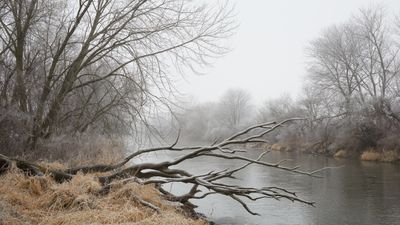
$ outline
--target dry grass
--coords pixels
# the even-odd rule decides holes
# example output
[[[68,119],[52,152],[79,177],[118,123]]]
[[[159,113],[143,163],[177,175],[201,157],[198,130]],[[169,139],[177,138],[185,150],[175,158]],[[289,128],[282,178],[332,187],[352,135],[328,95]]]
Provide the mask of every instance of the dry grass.
[[[272,145],[268,143],[262,143],[261,146],[262,149],[269,150],[270,149]]]
[[[85,135],[71,137],[67,135],[54,136],[49,139],[40,141],[37,151],[29,152],[23,158],[33,161],[43,160],[44,161],[59,161],[66,163],[70,166],[85,165],[97,163],[103,163],[107,164],[119,161],[123,158],[126,151],[126,147],[122,138],[116,137],[109,137],[98,135],[85,134]]]
[[[398,160],[399,160],[399,156],[397,152],[394,150],[386,150],[385,152],[385,149],[382,153],[381,161],[386,162],[394,162]]]
[[[366,161],[379,161],[382,157],[382,153],[376,151],[372,149],[367,149],[369,150],[364,151],[361,156],[361,160]]]
[[[171,225],[202,225],[207,224],[203,221],[190,219],[181,214],[175,207],[164,203],[157,191],[151,186],[145,186],[134,183],[123,185],[115,185],[107,196],[98,196],[97,191],[102,187],[95,179],[93,175],[78,175],[69,182],[60,184],[56,183],[48,176],[40,177],[28,177],[16,171],[12,171],[1,176],[0,197],[0,224],[5,225],[25,225],[29,224],[46,225],[57,225],[61,224],[66,225],[91,224],[116,224]],[[137,203],[133,195],[137,196],[161,208],[161,213],[157,213],[152,210]]]
[[[337,151],[334,155],[335,158],[344,158],[348,157],[348,152],[346,150],[340,149],[342,150]]]
[[[270,148],[271,150],[276,151],[281,151],[285,150],[285,147],[279,144],[273,144]]]
[[[100,136],[93,140],[88,140],[90,141],[85,142],[81,140],[79,144],[79,149],[73,157],[69,157],[67,163],[72,167],[82,165],[105,164],[111,164],[119,162],[123,159],[126,148],[122,140],[121,139],[113,138],[112,139],[103,137]]]

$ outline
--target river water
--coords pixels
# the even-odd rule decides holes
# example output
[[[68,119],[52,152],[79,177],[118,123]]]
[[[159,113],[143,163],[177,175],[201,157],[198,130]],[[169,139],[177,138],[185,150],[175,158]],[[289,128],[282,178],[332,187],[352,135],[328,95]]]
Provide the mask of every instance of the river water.
[[[293,159],[286,166],[301,165],[301,170],[310,171],[325,167],[341,167],[320,172],[323,178],[314,178],[307,176],[257,165],[253,165],[238,173],[238,179],[230,182],[244,186],[260,187],[267,186],[278,186],[296,192],[299,197],[316,203],[315,207],[299,203],[293,203],[287,200],[280,201],[265,199],[254,202],[247,202],[250,208],[262,216],[254,216],[248,213],[236,202],[227,197],[212,195],[202,200],[191,201],[200,207],[196,210],[204,214],[217,224],[224,225],[306,225],[400,225],[400,164],[378,163],[347,159],[340,160],[308,154],[281,152],[271,152],[264,156],[264,162],[277,162],[282,159]],[[243,162],[232,160],[226,160],[210,158],[203,158],[185,162],[181,167],[186,169],[195,174],[226,168],[235,168],[243,164]],[[176,153],[158,153],[139,159],[143,161],[159,161],[177,157]],[[184,185],[174,184],[166,188],[175,193],[184,193],[189,187]],[[249,150],[246,156],[256,158],[262,150]]]

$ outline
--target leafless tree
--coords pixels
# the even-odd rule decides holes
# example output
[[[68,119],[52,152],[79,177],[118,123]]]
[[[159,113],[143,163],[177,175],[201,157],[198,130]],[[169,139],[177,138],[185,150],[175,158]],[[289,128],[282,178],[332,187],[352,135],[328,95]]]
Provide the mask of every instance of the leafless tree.
[[[63,0],[51,1],[37,0],[1,1],[0,20],[1,35],[0,66],[5,69],[1,72],[1,99],[3,107],[18,104],[20,110],[32,114],[29,142],[30,146],[34,147],[38,139],[47,137],[66,126],[73,131],[84,131],[97,124],[96,128],[109,127],[112,123],[127,124],[129,120],[145,119],[143,111],[145,104],[167,103],[169,95],[173,92],[173,71],[183,71],[188,68],[195,70],[201,65],[207,64],[213,58],[225,53],[228,49],[221,44],[222,40],[232,34],[235,26],[228,3],[222,4],[208,5],[180,0],[151,1],[145,0],[128,1],[124,0],[113,1],[109,0],[75,0],[71,1]]]
[[[396,83],[399,77],[399,47],[396,43],[396,34],[394,30],[394,23],[389,18],[384,8],[380,6],[374,6],[366,9],[362,9],[345,23],[332,26],[325,30],[320,37],[313,41],[308,49],[308,53],[310,57],[309,74],[308,78],[313,89],[326,99],[324,104],[325,110],[320,110],[319,116],[309,115],[324,125],[324,131],[336,131],[324,133],[341,133],[342,138],[346,136],[350,141],[344,144],[359,143],[360,148],[371,147],[376,147],[379,139],[391,132],[396,132],[399,124],[399,113],[393,110],[398,103],[396,99],[397,87]],[[361,143],[368,142],[367,146]],[[311,100],[309,95],[306,99]],[[313,114],[313,110],[308,112]]]
[[[240,89],[229,89],[221,98],[219,104],[219,109],[217,112],[217,117],[222,124],[229,129],[234,130],[239,128],[244,125],[244,123],[248,120],[251,115],[252,111],[251,104],[251,97],[249,93],[244,90]]]
[[[326,91],[330,91],[340,95],[344,101],[344,108],[346,112],[351,110],[352,101],[354,98],[357,91],[360,91],[359,96],[361,101],[363,101],[363,94],[361,90],[361,85],[360,80],[363,80],[359,72],[359,45],[353,33],[353,26],[350,24],[346,24],[341,26],[332,26],[323,33],[321,37],[314,41],[313,41],[309,50],[309,55],[312,59],[309,71],[312,77],[311,79],[315,84],[317,86]]]
[[[322,36],[313,42],[309,50],[310,56],[313,59],[310,67],[310,72],[315,83],[323,89],[329,90],[341,95],[345,102],[345,108],[349,108],[350,105],[359,104],[363,105],[367,101],[382,102],[390,98],[390,92],[393,92],[392,83],[398,74],[398,56],[399,48],[393,43],[393,33],[385,15],[385,10],[381,7],[373,7],[375,8],[364,9],[345,24],[338,26],[333,26],[324,32]]]
[[[260,121],[264,121],[268,118],[275,120],[282,120],[288,118],[290,118],[296,116],[302,116],[303,113],[301,109],[299,108],[297,103],[292,99],[290,95],[286,94],[284,94],[279,97],[274,99],[270,99],[265,101],[259,110],[257,120]]]
[[[388,22],[385,10],[381,6],[373,9],[362,9],[360,15],[354,18],[354,22],[357,26],[356,34],[357,34],[363,46],[363,54],[360,61],[366,78],[368,79],[368,83],[364,83],[366,89],[372,98],[377,98],[384,99],[388,97],[391,84],[394,79],[398,74],[398,54],[399,48],[393,43],[393,34],[390,27],[391,26]]]

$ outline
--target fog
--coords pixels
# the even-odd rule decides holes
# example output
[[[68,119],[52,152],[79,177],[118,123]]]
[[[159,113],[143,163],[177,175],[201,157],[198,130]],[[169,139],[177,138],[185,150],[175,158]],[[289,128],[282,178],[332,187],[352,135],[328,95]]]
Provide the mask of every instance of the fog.
[[[295,98],[301,91],[306,74],[306,66],[308,59],[305,53],[306,48],[310,41],[319,36],[321,31],[330,25],[343,23],[362,8],[377,4],[386,7],[387,14],[400,12],[400,2],[395,0],[370,1],[360,0],[338,0],[324,1],[318,0],[296,1],[286,0],[278,1],[266,0],[268,1],[254,0],[245,1],[233,0],[228,2],[236,5],[235,11],[239,25],[235,35],[228,40],[231,52],[220,58],[211,66],[203,69],[201,75],[188,74],[180,84],[181,90],[189,96],[200,101],[212,100],[222,95],[227,90],[231,88],[241,88],[249,91],[256,103],[260,103],[266,99],[280,96],[284,93],[288,93]]]
[[[0,176],[9,177],[0,190],[0,204],[0,223],[49,224],[56,217],[59,224],[112,224],[119,223],[177,224],[209,224],[203,219],[213,219],[219,224],[265,224],[266,219],[273,224],[399,224],[398,209],[398,180],[400,156],[400,4],[399,0],[373,1],[334,1],[310,0],[261,1],[113,0],[0,0]],[[56,182],[77,187],[80,191],[61,190],[53,194],[40,197],[42,190],[55,190]],[[121,208],[97,201],[102,199],[121,200]],[[49,199],[49,204],[31,204],[37,199]],[[311,206],[320,203],[318,210],[310,210]],[[37,205],[44,213],[33,210]],[[81,184],[80,180],[86,180],[90,185]],[[32,199],[29,204],[19,199]]]

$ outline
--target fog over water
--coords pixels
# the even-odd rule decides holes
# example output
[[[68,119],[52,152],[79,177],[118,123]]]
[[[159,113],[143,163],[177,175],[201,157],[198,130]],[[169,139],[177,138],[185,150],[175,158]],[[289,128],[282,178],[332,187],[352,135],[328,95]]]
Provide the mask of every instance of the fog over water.
[[[219,225],[308,225],[312,224],[319,225],[335,225],[339,224],[358,225],[392,225],[400,223],[400,207],[398,203],[400,196],[398,190],[400,183],[399,164],[386,164],[371,162],[362,162],[352,159],[334,159],[322,156],[283,152],[270,152],[264,157],[266,162],[276,162],[287,157],[294,160],[287,165],[300,165],[303,171],[310,171],[325,167],[338,167],[319,173],[324,178],[313,178],[276,169],[255,165],[251,166],[244,170],[239,172],[237,180],[226,180],[230,183],[245,186],[259,187],[268,186],[279,186],[295,192],[303,199],[317,202],[315,207],[299,203],[292,203],[287,200],[278,201],[271,199],[263,199],[256,202],[246,201],[251,209],[260,214],[260,216],[253,216],[246,212],[239,204],[228,197],[217,195],[207,197],[201,200],[191,200],[199,206],[198,211],[203,213]],[[239,161],[208,158],[204,160],[197,159],[188,161],[179,167],[184,168],[193,173],[200,174],[207,172],[211,169],[218,170],[225,168],[234,168],[243,164]],[[137,162],[156,161],[161,161],[178,157],[179,153],[171,153],[161,152],[143,157]],[[167,186],[168,190],[178,194],[185,194],[190,187],[177,183]],[[262,151],[253,149],[244,155],[255,158]]]

